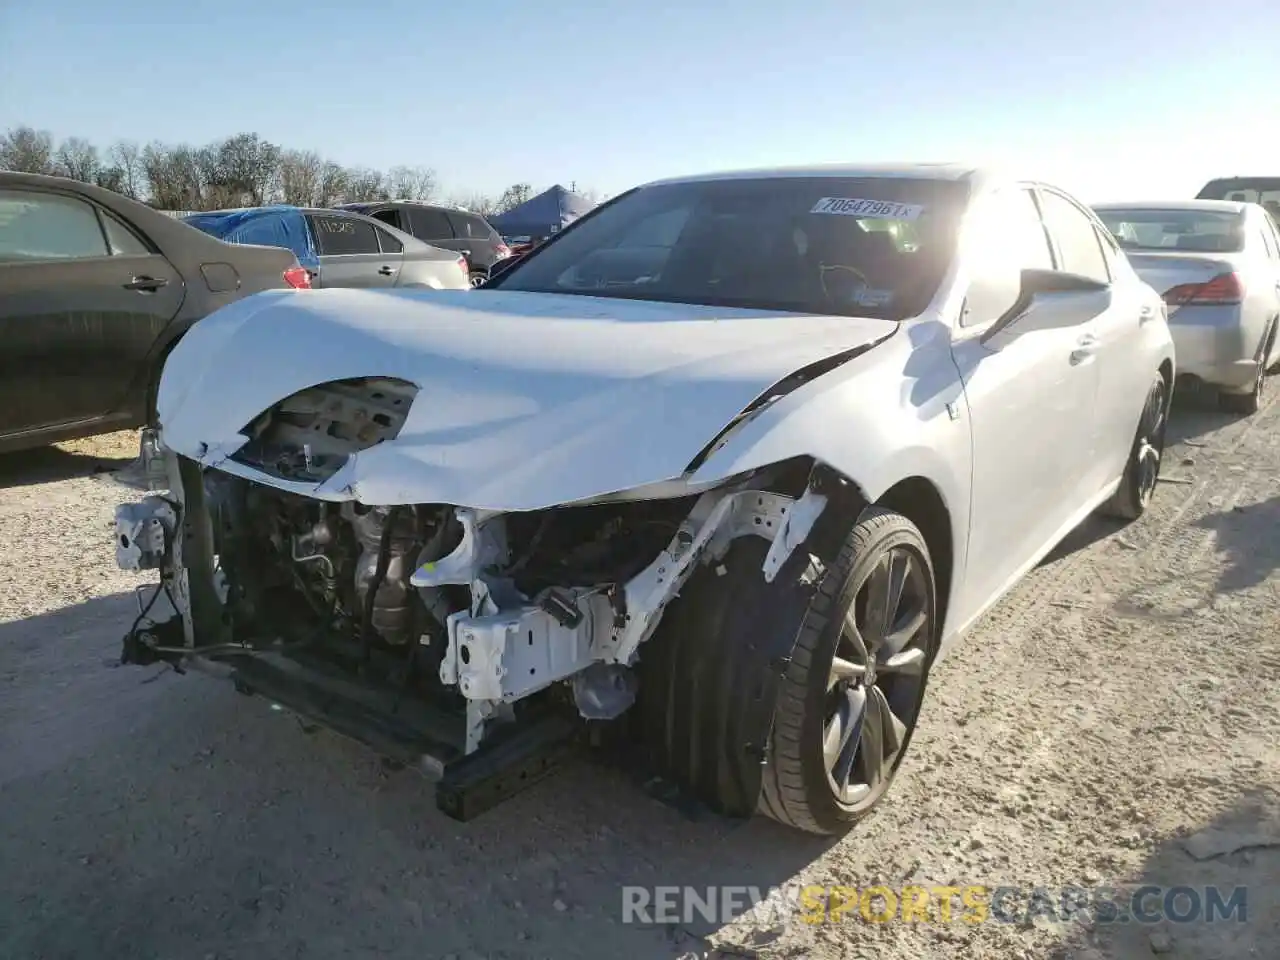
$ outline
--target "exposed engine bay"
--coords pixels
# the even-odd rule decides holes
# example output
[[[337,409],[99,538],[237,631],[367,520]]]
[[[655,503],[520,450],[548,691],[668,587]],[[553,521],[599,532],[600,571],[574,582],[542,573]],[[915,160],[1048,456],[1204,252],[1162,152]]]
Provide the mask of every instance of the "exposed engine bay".
[[[302,713],[326,715],[338,700],[354,705],[344,721],[325,721],[376,746],[414,738],[429,726],[441,765],[476,754],[547,711],[586,720],[613,720],[634,705],[640,684],[634,667],[663,615],[695,570],[719,563],[736,539],[755,536],[769,543],[759,575],[768,582],[811,530],[829,499],[810,464],[783,464],[710,490],[663,490],[661,496],[630,494],[529,512],[495,512],[442,504],[369,505],[316,499],[280,489],[270,481],[329,476],[353,453],[393,437],[403,421],[394,408],[413,397],[394,382],[368,381],[288,399],[244,431],[250,440],[234,459],[259,471],[261,481],[206,467],[165,449],[158,433],[144,439],[144,458],[154,491],[140,502],[121,505],[117,512],[117,562],[127,569],[156,569],[178,616],[158,624],[145,608],[126,641],[126,661],[229,666],[244,691],[265,693]],[[373,414],[360,400],[374,392]]]

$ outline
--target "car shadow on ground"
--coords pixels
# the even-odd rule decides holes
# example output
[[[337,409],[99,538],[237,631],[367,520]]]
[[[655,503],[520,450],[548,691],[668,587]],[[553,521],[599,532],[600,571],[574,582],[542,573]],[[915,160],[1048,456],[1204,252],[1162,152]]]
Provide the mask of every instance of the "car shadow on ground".
[[[113,667],[122,634],[137,610],[131,594],[117,594],[0,627],[0,861],[24,867],[0,872],[0,956],[385,957],[677,957],[702,949],[714,926],[623,923],[623,887],[738,885],[767,889],[786,882],[831,845],[764,821],[694,820],[647,796],[622,771],[580,761],[471,823],[455,823],[436,810],[431,784],[410,771],[391,772],[364,748],[323,731],[309,734],[293,718],[202,674],[176,675],[164,668]]]
[[[137,459],[133,456],[125,457],[100,456],[71,452],[55,446],[48,446],[0,455],[0,489],[15,488],[117,471],[126,468]]]
[[[1276,956],[1280,937],[1280,795],[1268,788],[1254,787],[1244,790],[1220,814],[1192,831],[1161,838],[1134,876],[1110,878],[1105,882],[1121,894],[1114,899],[1099,887],[1093,895],[1120,908],[1109,918],[1100,919],[1090,908],[1083,913],[1094,922],[1068,922],[1064,939],[1050,956],[1050,960],[1120,960],[1157,955],[1222,960]]]
[[[1216,593],[1231,593],[1264,583],[1280,566],[1280,494],[1261,502],[1237,504],[1229,510],[1211,514],[1196,521],[1194,525],[1214,532],[1217,550],[1226,556],[1227,563],[1215,586]]]

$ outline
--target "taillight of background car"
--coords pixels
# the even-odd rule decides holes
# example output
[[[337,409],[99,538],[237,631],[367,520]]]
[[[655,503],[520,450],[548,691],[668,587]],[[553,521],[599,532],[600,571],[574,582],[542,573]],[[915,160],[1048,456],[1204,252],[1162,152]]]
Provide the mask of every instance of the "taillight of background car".
[[[304,267],[298,266],[286,269],[283,273],[283,279],[291,288],[298,289],[311,289],[311,275]]]
[[[1180,284],[1165,291],[1163,298],[1169,306],[1200,305],[1228,305],[1241,303],[1244,296],[1243,284],[1238,274],[1231,271],[1217,275],[1207,282]]]

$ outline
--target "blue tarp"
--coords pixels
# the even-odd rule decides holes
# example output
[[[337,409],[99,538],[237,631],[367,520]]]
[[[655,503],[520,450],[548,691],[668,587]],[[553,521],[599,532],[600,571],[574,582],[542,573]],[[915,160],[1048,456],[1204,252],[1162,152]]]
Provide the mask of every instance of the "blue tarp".
[[[274,205],[260,208],[243,208],[192,214],[182,218],[186,223],[215,237],[229,242],[281,247],[292,251],[302,266],[315,267],[318,263],[318,257],[303,215],[299,208],[287,205]]]
[[[526,236],[533,237],[544,237],[563,228],[592,209],[593,203],[557,184],[549,189],[504,213],[486,218],[499,233],[508,237]]]

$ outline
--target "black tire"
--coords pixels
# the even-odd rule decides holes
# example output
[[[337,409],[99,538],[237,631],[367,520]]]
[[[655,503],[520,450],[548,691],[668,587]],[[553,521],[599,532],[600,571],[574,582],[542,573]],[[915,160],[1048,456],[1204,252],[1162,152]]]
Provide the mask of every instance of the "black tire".
[[[472,288],[482,286],[488,279],[488,274],[484,271],[474,270],[469,273],[469,281]]]
[[[1168,384],[1162,375],[1157,373],[1147,395],[1120,485],[1114,494],[1099,510],[1102,515],[1126,521],[1135,521],[1144,513],[1157,486],[1162,465],[1169,405]]]
[[[780,684],[772,729],[766,748],[759,811],[780,823],[812,834],[840,834],[873,811],[885,797],[913,735],[938,642],[935,577],[927,545],[917,527],[905,516],[885,508],[869,507],[858,518],[804,613],[794,651]],[[902,573],[904,585],[895,609],[882,615],[869,604],[867,588],[874,578],[878,586],[893,582],[895,570]],[[908,598],[923,619],[914,630],[868,630],[868,619],[900,625]],[[887,648],[861,638],[887,632],[889,637],[906,637],[899,656],[885,656]],[[869,780],[842,789],[838,774],[842,768]],[[846,676],[833,681],[837,652]],[[896,744],[877,739],[877,732],[887,730]],[[859,677],[847,672],[848,665],[870,671]],[[888,721],[882,711],[887,707],[899,723]],[[875,725],[864,722],[873,714],[881,719]],[[909,673],[901,669],[910,658]],[[880,756],[878,765],[867,761]]]
[[[1266,363],[1276,329],[1274,323],[1263,339],[1256,362],[1255,377],[1251,391],[1243,394],[1223,392],[1218,393],[1218,407],[1225,412],[1247,416],[1257,413],[1264,404],[1265,388],[1268,371]]]

